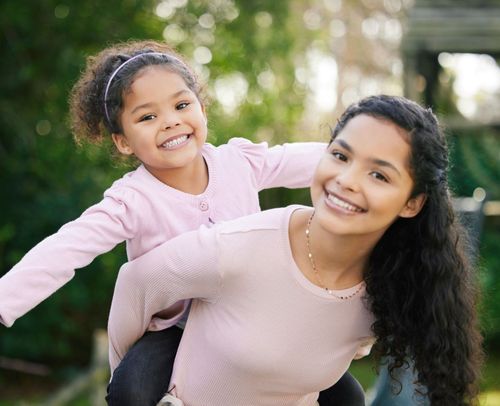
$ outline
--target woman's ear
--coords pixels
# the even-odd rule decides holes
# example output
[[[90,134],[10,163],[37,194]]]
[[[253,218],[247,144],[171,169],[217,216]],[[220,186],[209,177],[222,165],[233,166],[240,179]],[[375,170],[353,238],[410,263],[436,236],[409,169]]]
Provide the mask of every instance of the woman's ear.
[[[112,135],[112,139],[116,147],[121,154],[128,155],[132,155],[133,153],[132,149],[130,147],[126,138],[123,134],[113,133]]]
[[[409,218],[416,216],[421,210],[425,203],[427,196],[423,193],[409,199],[405,206],[402,210],[399,215],[400,217]]]

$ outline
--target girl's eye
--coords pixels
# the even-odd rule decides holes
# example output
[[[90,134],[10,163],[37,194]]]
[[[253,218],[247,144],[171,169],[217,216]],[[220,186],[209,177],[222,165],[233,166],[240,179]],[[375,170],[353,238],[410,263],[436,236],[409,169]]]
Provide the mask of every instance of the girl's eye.
[[[332,154],[335,158],[341,161],[347,161],[347,156],[342,153],[338,151],[333,151]]]
[[[154,114],[149,114],[142,116],[139,120],[139,122],[148,121],[149,121],[153,119],[156,117]]]
[[[177,110],[181,110],[186,108],[190,103],[186,102],[182,102],[178,104],[177,103],[176,108]]]
[[[388,178],[379,172],[374,171],[374,172],[371,173],[371,177],[372,175],[375,179],[380,180],[387,183],[388,182]]]

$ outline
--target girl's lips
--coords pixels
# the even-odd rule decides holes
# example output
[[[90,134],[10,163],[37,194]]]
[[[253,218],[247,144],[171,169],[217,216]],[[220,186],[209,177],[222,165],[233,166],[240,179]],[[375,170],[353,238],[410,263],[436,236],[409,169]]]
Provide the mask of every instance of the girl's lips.
[[[178,136],[172,137],[167,140],[160,145],[159,147],[163,149],[165,149],[172,150],[180,147],[186,143],[189,139],[191,135],[189,134],[184,134]]]
[[[328,192],[326,193],[328,202],[335,206],[352,213],[362,213],[366,212],[366,210],[337,196]]]

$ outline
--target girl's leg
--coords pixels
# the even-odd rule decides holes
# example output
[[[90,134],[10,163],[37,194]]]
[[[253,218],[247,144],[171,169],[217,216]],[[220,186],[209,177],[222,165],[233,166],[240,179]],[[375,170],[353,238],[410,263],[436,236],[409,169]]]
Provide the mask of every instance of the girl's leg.
[[[320,406],[365,406],[365,401],[364,390],[358,381],[348,372],[346,372],[335,385],[321,392],[320,393],[318,400]]]
[[[106,397],[109,406],[155,406],[167,391],[177,350],[183,330],[175,326],[167,329],[155,332],[148,332],[140,339],[134,345],[128,352],[115,370],[111,381],[108,386],[108,393]]]

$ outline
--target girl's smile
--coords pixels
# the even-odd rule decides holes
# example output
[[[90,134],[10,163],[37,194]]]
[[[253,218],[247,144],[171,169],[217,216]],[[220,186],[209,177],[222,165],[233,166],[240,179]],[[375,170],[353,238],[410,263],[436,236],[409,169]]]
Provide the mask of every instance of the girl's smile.
[[[187,135],[183,134],[184,135],[180,135],[171,137],[164,142],[159,145],[159,148],[162,148],[168,150],[173,150],[178,148],[182,148],[185,145],[192,135],[192,134]]]
[[[208,175],[201,151],[207,136],[206,118],[204,108],[196,95],[188,86],[182,77],[162,66],[149,66],[138,73],[129,89],[123,96],[123,107],[121,115],[122,134],[113,134],[113,139],[120,152],[127,155],[135,155],[154,176],[163,182],[170,185],[185,191],[190,190],[201,193],[208,182]],[[196,179],[200,182],[198,186],[178,184],[188,179]]]

